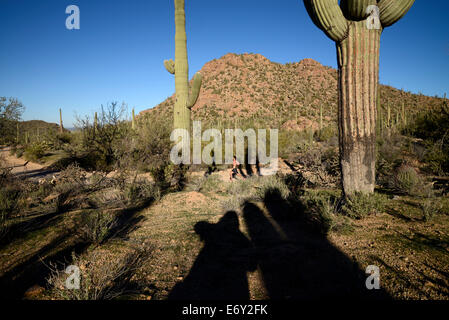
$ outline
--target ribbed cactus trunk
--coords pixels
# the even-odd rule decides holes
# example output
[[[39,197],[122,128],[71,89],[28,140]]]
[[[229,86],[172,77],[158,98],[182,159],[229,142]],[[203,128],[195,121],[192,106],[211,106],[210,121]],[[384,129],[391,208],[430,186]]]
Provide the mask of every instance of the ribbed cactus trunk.
[[[376,152],[375,148],[376,134],[376,120],[377,114],[376,109],[379,68],[379,62],[380,30],[367,29],[365,21],[351,23],[349,27],[348,37],[337,44],[339,71],[339,129],[342,182],[345,194],[351,194],[356,192],[373,193],[375,185],[375,168]]]
[[[190,108],[187,107],[189,82],[188,75],[189,72],[187,50],[187,37],[185,27],[185,0],[175,0],[175,24],[176,28],[175,41],[175,77],[176,99],[174,107],[174,128],[178,128],[190,130],[191,112]]]
[[[187,51],[187,38],[185,26],[186,25],[185,10],[185,0],[175,0],[175,25],[176,29],[175,40],[175,61],[171,60],[165,60],[164,65],[168,72],[175,75],[176,100],[174,106],[174,129],[184,129],[182,134],[183,150],[190,147],[188,136],[190,132],[191,122],[191,109],[195,104],[198,98],[200,92],[202,80],[202,75],[198,72],[194,75],[192,87],[189,93],[189,73]]]
[[[339,122],[340,160],[342,172],[342,185],[345,196],[350,196],[358,192],[365,193],[373,193],[375,185],[375,166],[376,154],[375,150],[377,109],[376,109],[379,67],[379,50],[380,38],[382,31],[402,18],[413,5],[414,0],[302,0],[314,24],[336,43],[339,68]]]

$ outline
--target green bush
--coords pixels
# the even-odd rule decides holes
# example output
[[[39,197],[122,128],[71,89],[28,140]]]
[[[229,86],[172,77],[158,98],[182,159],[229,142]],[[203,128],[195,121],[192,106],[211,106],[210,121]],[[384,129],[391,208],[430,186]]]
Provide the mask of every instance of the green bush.
[[[16,211],[20,208],[20,199],[22,192],[19,187],[13,184],[14,185],[5,185],[0,188],[0,214],[7,216],[12,213]]]
[[[356,219],[360,219],[368,215],[381,213],[385,210],[385,206],[388,198],[384,195],[377,193],[371,194],[357,193],[346,197],[343,204],[341,208],[341,212],[345,215]]]
[[[449,107],[446,99],[440,107],[432,110],[421,113],[410,126],[407,130],[409,132],[415,137],[423,139],[426,141],[427,148],[424,160],[428,165],[428,168],[435,174],[449,174]]]
[[[88,242],[98,244],[102,242],[106,237],[114,226],[116,226],[117,222],[116,216],[112,213],[108,212],[94,211],[83,211],[81,214],[81,220],[78,229],[83,239]]]
[[[23,148],[17,148],[16,151],[16,157],[21,158],[23,156],[24,152]]]
[[[46,149],[43,143],[35,143],[28,146],[25,151],[25,155],[26,159],[31,161],[36,162],[40,160],[45,154],[46,153]]]
[[[319,131],[318,140],[322,142],[327,142],[331,140],[332,138],[337,137],[338,137],[337,127],[335,126],[328,126]]]
[[[330,194],[325,192],[319,192],[309,191],[304,193],[300,198],[301,201],[307,213],[312,215],[319,224],[321,231],[325,234],[327,234],[333,230],[336,225],[336,220],[335,216],[336,208],[336,201],[334,197]]]
[[[258,180],[262,183],[257,187],[255,194],[257,198],[263,200],[266,194],[270,191],[276,191],[280,195],[283,200],[287,200],[290,195],[290,190],[287,185],[282,178],[276,175],[271,175],[273,176],[263,177]]]

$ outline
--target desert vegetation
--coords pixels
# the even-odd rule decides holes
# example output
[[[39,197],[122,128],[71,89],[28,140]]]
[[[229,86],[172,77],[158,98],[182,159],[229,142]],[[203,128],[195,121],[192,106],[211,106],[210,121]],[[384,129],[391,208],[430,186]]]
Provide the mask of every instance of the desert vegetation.
[[[219,276],[200,264],[203,255],[210,256],[211,265],[227,263],[226,250],[239,252],[236,265],[248,266],[249,276],[241,297],[249,298],[302,297],[306,291],[321,296],[311,283],[298,286],[299,276],[291,267],[303,255],[310,255],[312,250],[322,247],[345,275],[345,282],[351,284],[348,296],[365,294],[361,288],[364,267],[378,263],[386,278],[380,298],[402,298],[447,299],[447,279],[444,275],[448,260],[448,218],[447,99],[440,99],[440,104],[403,119],[400,111],[404,106],[380,105],[385,115],[377,128],[376,189],[374,194],[355,194],[348,198],[342,198],[336,123],[327,122],[313,130],[282,129],[279,136],[281,169],[275,176],[262,176],[242,162],[238,181],[228,182],[227,166],[219,166],[213,172],[205,165],[179,167],[169,163],[171,120],[158,117],[158,113],[146,113],[127,119],[126,105],[114,103],[103,106],[92,116],[78,119],[77,130],[59,132],[60,125],[48,125],[47,133],[32,134],[18,140],[11,134],[3,150],[0,193],[1,221],[1,265],[2,292],[17,298],[38,299],[180,299],[196,293],[198,298],[216,297],[227,298],[236,292],[232,282],[225,284],[227,277],[235,278],[235,269],[221,270]],[[69,291],[64,287],[65,267],[79,265],[83,273],[80,291]],[[8,165],[10,157],[40,163],[42,167],[35,176]],[[225,291],[217,293],[201,282],[219,277]],[[346,271],[348,262],[345,255],[352,256],[359,270],[355,277]],[[250,241],[243,247],[233,238],[224,240],[234,234]],[[260,256],[266,246],[279,261]],[[289,276],[272,279],[273,274],[284,268]],[[308,234],[307,247],[297,247],[306,239],[298,238],[301,233]],[[243,129],[254,124],[251,118],[240,123]],[[318,272],[328,272],[327,268],[315,266]],[[390,108],[398,111],[398,117],[391,116]],[[214,231],[226,238],[213,238]],[[199,281],[197,292],[191,286]],[[203,280],[197,272],[208,274]],[[258,264],[262,269],[255,271]],[[404,254],[396,257],[398,251]]]
[[[59,124],[20,120],[25,107],[17,98],[0,97],[0,296],[5,299],[56,300],[152,300],[341,299],[449,299],[449,144],[449,106],[446,98],[424,96],[378,84],[380,32],[405,15],[414,1],[380,1],[379,29],[363,28],[369,13],[360,11],[354,1],[303,1],[313,22],[337,43],[338,71],[310,59],[284,64],[272,62],[258,54],[230,54],[208,62],[189,84],[184,0],[175,0],[175,60],[164,60],[166,70],[175,76],[176,93],[154,108],[137,114],[124,103],[114,102],[102,105],[92,114],[77,117],[74,131],[67,130],[62,121],[63,109],[58,107]],[[191,119],[202,121],[202,131],[215,127],[223,134],[228,128],[253,129],[279,128],[279,171],[263,174],[264,164],[249,164],[246,158],[235,164],[235,178],[227,165],[173,164],[170,159],[173,141],[169,138],[174,129],[191,129]],[[380,290],[366,290],[367,266],[379,267],[382,283]],[[369,46],[367,55],[350,49],[363,43]],[[74,288],[67,284],[71,274],[77,275]],[[352,69],[361,69],[368,77],[352,73]],[[361,117],[350,116],[352,106]],[[369,89],[361,94],[359,85]]]

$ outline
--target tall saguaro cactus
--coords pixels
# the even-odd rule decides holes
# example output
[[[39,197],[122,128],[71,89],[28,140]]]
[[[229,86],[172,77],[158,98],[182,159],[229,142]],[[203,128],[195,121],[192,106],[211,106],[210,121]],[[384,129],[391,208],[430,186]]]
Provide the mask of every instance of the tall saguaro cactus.
[[[137,129],[136,120],[134,108],[132,110],[132,130],[136,130]]]
[[[342,184],[345,195],[350,195],[356,192],[370,193],[374,192],[375,182],[375,165],[376,155],[375,151],[376,131],[376,106],[379,72],[379,57],[380,37],[383,29],[393,24],[402,18],[413,5],[414,0],[340,0],[307,0],[303,0],[306,8],[314,24],[336,43],[339,72],[339,124],[340,158],[342,173]]]
[[[60,120],[60,125],[59,129],[60,133],[63,133],[64,131],[62,117],[62,112],[61,108],[59,108]]]
[[[199,96],[202,80],[202,76],[200,72],[196,73],[193,79],[193,83],[190,93],[189,90],[189,80],[188,76],[189,72],[188,68],[187,47],[187,39],[185,25],[185,0],[174,0],[175,4],[175,24],[176,28],[175,41],[175,61],[171,60],[165,60],[164,65],[168,72],[175,75],[175,79],[176,99],[174,107],[174,129],[187,129],[190,133],[191,109],[195,104]]]

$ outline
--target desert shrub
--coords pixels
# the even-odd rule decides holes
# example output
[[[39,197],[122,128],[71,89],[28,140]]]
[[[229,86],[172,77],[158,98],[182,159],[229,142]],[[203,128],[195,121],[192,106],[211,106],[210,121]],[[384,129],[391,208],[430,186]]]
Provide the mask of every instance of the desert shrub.
[[[168,184],[166,180],[165,171],[165,166],[158,166],[160,167],[155,167],[150,169],[150,173],[153,179],[157,186],[158,186],[162,189],[164,189],[166,188]]]
[[[300,198],[302,204],[307,214],[311,215],[314,220],[318,223],[323,233],[327,234],[333,229],[334,225],[334,217],[335,207],[331,198],[329,194],[318,192],[306,192]]]
[[[172,191],[178,191],[183,189],[187,182],[187,175],[188,167],[182,164],[178,165],[175,165],[171,163],[167,163],[158,167],[154,167],[150,169],[150,173],[156,185],[160,190],[165,191],[169,189]]]
[[[15,184],[10,185],[8,184],[0,187],[0,213],[3,215],[8,216],[12,213],[16,211],[20,208],[20,199],[22,192],[19,186]]]
[[[117,224],[117,220],[115,214],[105,211],[105,212],[94,210],[92,211],[83,211],[80,216],[80,220],[78,230],[82,238],[89,243],[93,243],[98,244],[102,242],[108,235],[111,229]]]
[[[126,120],[124,119],[126,111],[126,104],[119,105],[115,101],[105,107],[101,106],[101,109],[98,115],[98,119],[96,124],[88,117],[81,119],[77,119],[76,127],[82,132],[80,147],[81,147],[84,160],[79,162],[83,166],[92,167],[96,170],[109,171],[113,170],[114,166],[121,155],[120,149],[123,144],[123,139],[130,138],[130,129]]]
[[[216,192],[220,187],[222,183],[221,179],[219,175],[210,175],[206,177],[202,176],[197,178],[189,182],[188,186],[190,190],[198,192]]]
[[[17,150],[17,146],[15,144],[11,146],[9,154],[12,156],[14,156],[16,154]]]
[[[394,188],[393,178],[393,174],[398,167],[403,163],[402,151],[403,145],[403,138],[395,133],[390,133],[392,134],[387,134],[378,136],[377,141],[376,173],[376,182],[380,185],[389,188]]]
[[[137,169],[143,171],[150,172],[155,169],[161,167],[165,167],[168,163],[169,155],[171,150],[172,144],[170,140],[170,136],[172,124],[161,120],[154,121],[150,115],[143,115],[138,117],[137,128],[133,133],[132,139],[124,139],[119,150],[119,158],[121,163],[125,166],[129,167],[130,164]]]
[[[9,227],[8,227],[10,218],[13,214],[17,214],[24,205],[23,198],[23,193],[22,187],[18,180],[14,178],[11,174],[11,170],[2,167],[2,161],[4,160],[0,159],[0,240],[7,236]]]
[[[338,192],[336,193],[330,190],[328,191],[318,191],[310,190],[304,192],[299,198],[300,203],[307,215],[312,218],[312,219],[319,228],[322,233],[327,234],[341,225],[340,217],[337,214],[338,206],[340,202],[340,197]]]
[[[438,175],[446,175],[449,171],[449,154],[448,156],[449,148],[446,151],[444,148],[444,142],[445,141],[441,140],[435,143],[433,142],[426,142],[426,148],[424,154],[420,160],[426,164],[425,169],[431,173]]]
[[[422,211],[423,215],[423,220],[426,222],[431,221],[443,208],[442,202],[437,198],[434,189],[429,186],[428,186],[423,190],[424,196],[419,205]]]
[[[161,196],[161,191],[155,184],[144,181],[134,181],[125,187],[124,195],[128,205],[137,205],[139,202],[144,201],[155,200],[159,200]]]
[[[338,135],[338,134],[336,126],[327,126],[320,130],[318,134],[318,140],[322,142],[329,142],[339,136]]]
[[[45,144],[36,142],[26,147],[25,151],[25,155],[26,159],[32,161],[36,162],[40,160],[45,154],[46,153],[46,149]]]
[[[435,199],[429,198],[431,199],[426,199],[422,202],[420,203],[420,207],[423,213],[423,220],[427,222],[433,219],[435,215],[440,212],[439,211],[441,206],[441,204]]]
[[[300,168],[298,173],[300,176],[304,187],[333,187],[338,183],[340,176],[339,154],[336,148],[332,147],[327,147],[323,145],[317,144],[316,145],[310,146],[300,150],[300,152],[295,155],[295,159],[291,159],[293,163],[299,164]]]
[[[172,190],[177,191],[182,190],[186,183],[186,174],[187,176],[188,167],[181,164],[179,165],[175,165],[171,163],[165,167],[165,177],[166,183],[167,181],[169,185]]]
[[[24,153],[24,149],[22,148],[17,148],[16,151],[16,157],[20,158],[22,157]]]
[[[370,194],[360,193],[356,193],[350,196],[346,196],[340,211],[345,215],[356,219],[360,219],[368,215],[381,213],[385,210],[385,206],[388,198],[384,195],[377,193]]]
[[[295,130],[281,130],[279,133],[279,139],[278,143],[279,149],[279,155],[284,158],[288,158],[289,154],[296,153],[308,148],[310,144],[308,133],[304,131],[299,132]]]
[[[72,254],[72,265],[77,266],[80,270],[80,289],[70,289],[66,288],[66,280],[68,276],[64,271],[66,269],[60,269],[54,264],[50,266],[51,273],[47,281],[50,287],[50,291],[49,296],[54,299],[63,300],[112,300],[130,292],[128,291],[133,277],[138,270],[146,263],[151,256],[153,250],[151,245],[143,244],[129,249],[125,248],[119,250],[111,251],[98,249],[83,255],[79,256]]]
[[[258,199],[263,200],[267,192],[275,190],[280,195],[283,200],[287,200],[290,195],[290,190],[284,180],[284,179],[276,175],[265,177],[258,179],[260,183],[257,187],[255,195]]]
[[[394,175],[394,188],[398,191],[405,194],[414,195],[418,194],[423,184],[423,182],[421,178],[414,168],[405,164],[398,168],[398,169]]]
[[[323,164],[328,174],[334,177],[338,177],[339,176],[341,171],[340,169],[340,165],[339,154],[338,149],[334,148],[327,148],[323,153],[321,157],[322,164]]]
[[[58,133],[56,136],[60,145],[66,144],[70,144],[72,141],[72,136],[70,132],[64,132],[62,133]]]
[[[449,171],[449,107],[446,99],[439,108],[423,112],[417,116],[414,122],[406,129],[415,137],[425,139],[427,148],[424,160],[429,165],[428,167],[434,174],[447,174]]]

